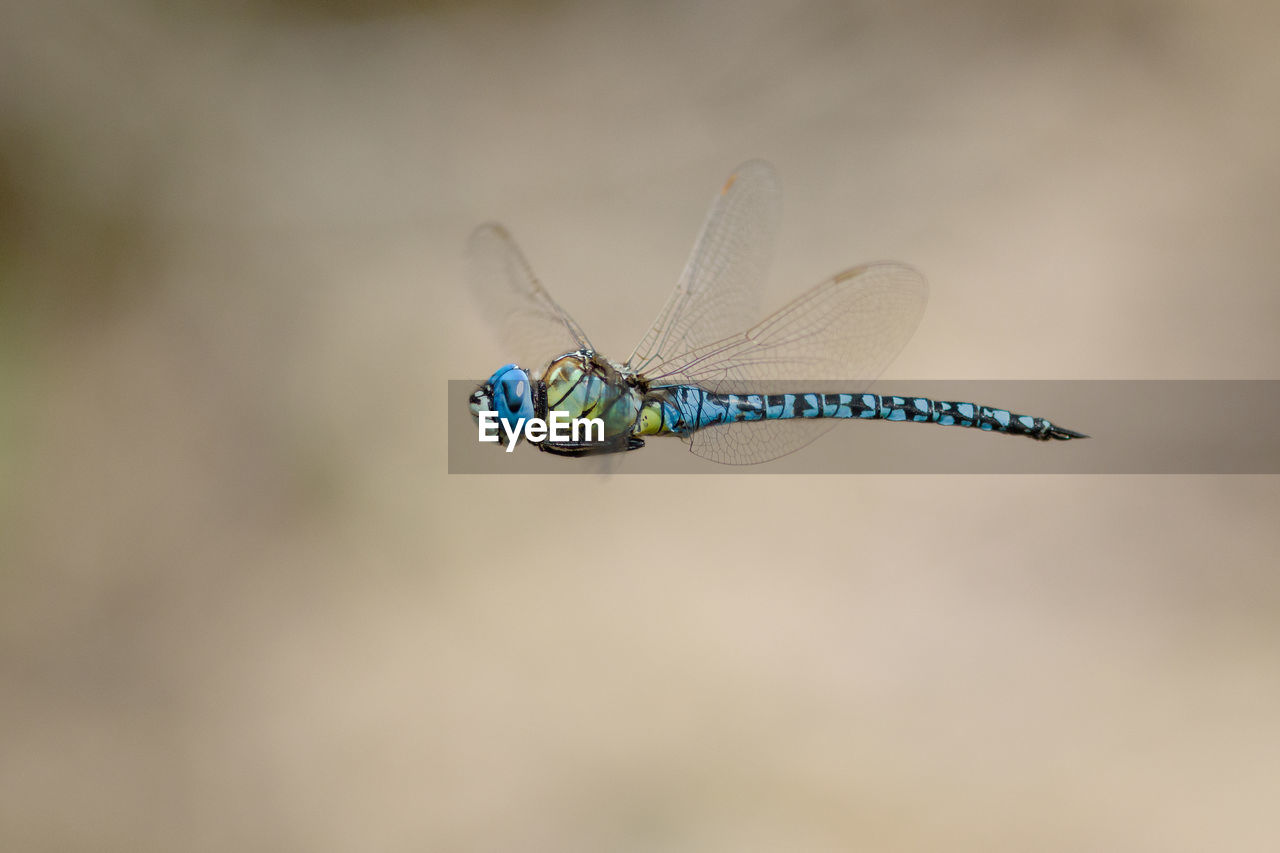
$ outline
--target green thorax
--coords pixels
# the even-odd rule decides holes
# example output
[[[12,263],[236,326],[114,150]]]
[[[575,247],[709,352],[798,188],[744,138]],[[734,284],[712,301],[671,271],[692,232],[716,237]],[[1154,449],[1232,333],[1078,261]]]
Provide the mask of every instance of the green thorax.
[[[616,368],[592,352],[567,353],[553,360],[544,373],[546,411],[538,414],[546,419],[552,411],[565,412],[568,418],[601,418],[604,423],[605,441],[630,434],[640,412],[642,393]]]

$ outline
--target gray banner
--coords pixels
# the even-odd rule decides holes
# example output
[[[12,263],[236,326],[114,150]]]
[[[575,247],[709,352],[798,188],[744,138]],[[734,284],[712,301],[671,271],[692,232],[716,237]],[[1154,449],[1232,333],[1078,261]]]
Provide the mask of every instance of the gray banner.
[[[885,381],[866,389],[874,393],[973,402],[1049,419],[1057,425],[1089,434],[1088,440],[1042,441],[952,426],[868,420],[842,421],[807,447],[771,462],[744,466],[719,464],[694,456],[680,439],[668,436],[648,437],[644,449],[608,457],[566,458],[542,452],[525,441],[510,454],[497,444],[481,444],[468,408],[468,396],[479,382],[452,379],[448,384],[449,470],[451,474],[617,473],[626,474],[851,474],[855,473],[1280,474],[1280,380]],[[849,391],[848,383],[798,382],[772,383],[769,389],[810,392]]]

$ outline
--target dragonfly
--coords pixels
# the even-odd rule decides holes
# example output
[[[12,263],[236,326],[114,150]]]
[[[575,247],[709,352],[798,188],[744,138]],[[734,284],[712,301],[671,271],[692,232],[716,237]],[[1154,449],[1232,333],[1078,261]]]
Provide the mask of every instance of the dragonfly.
[[[569,457],[640,450],[649,437],[674,436],[684,440],[693,454],[724,464],[754,464],[778,458],[809,444],[841,420],[875,419],[966,427],[1048,441],[1089,437],[1041,418],[981,404],[866,392],[867,388],[906,345],[921,320],[929,293],[925,278],[913,267],[893,261],[869,263],[839,272],[759,321],[758,296],[768,268],[781,214],[781,188],[773,166],[755,159],[735,169],[715,198],[686,266],[658,317],[625,361],[615,362],[599,354],[577,322],[550,296],[504,226],[492,222],[478,227],[468,240],[471,286],[484,312],[499,323],[505,344],[520,354],[542,356],[541,370],[505,363],[469,395],[472,419],[503,425],[496,440],[509,450],[522,439],[521,425],[552,414],[603,421],[594,434],[548,437],[536,444],[541,451]]]

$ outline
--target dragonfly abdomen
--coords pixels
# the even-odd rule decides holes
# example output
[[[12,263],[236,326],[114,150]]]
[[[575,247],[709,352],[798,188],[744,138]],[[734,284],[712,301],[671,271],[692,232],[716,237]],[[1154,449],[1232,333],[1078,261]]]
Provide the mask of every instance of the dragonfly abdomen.
[[[1023,435],[1042,440],[1082,438],[1082,434],[1059,427],[1044,419],[969,402],[957,402],[891,395],[834,393],[720,394],[693,386],[674,386],[653,392],[646,402],[638,425],[640,434],[663,434],[686,435],[700,429],[722,424],[769,420],[834,418],[839,419],[876,419],[930,423]]]

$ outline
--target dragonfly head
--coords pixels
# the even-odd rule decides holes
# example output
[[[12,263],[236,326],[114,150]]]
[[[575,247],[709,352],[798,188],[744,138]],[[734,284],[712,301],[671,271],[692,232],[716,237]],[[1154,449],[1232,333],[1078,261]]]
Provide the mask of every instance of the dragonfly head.
[[[492,411],[497,413],[499,420],[507,424],[512,432],[516,431],[522,422],[533,418],[535,414],[532,385],[528,372],[514,364],[507,364],[494,373],[487,382],[475,389],[470,396],[469,406],[473,419],[478,422],[480,411]],[[499,429],[499,441],[505,444],[507,440],[507,429]]]

